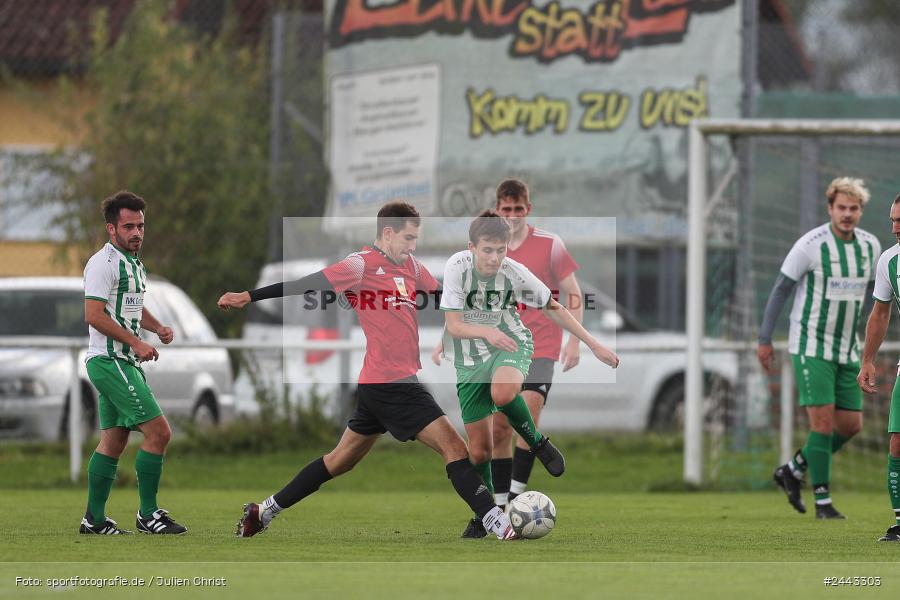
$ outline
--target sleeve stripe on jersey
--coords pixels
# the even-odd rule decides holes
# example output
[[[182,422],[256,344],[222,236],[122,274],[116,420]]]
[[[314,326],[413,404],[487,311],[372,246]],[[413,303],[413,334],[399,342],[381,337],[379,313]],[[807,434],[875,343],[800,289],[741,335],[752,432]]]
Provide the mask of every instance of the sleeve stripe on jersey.
[[[99,297],[86,295],[85,299],[95,300],[100,301],[105,303],[109,300],[108,299]]]

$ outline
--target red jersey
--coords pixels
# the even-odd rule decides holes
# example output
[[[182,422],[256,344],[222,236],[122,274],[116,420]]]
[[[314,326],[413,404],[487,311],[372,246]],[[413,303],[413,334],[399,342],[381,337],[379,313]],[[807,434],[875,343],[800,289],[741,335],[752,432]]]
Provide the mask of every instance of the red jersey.
[[[416,294],[430,294],[439,288],[439,284],[426,268],[411,255],[403,264],[396,264],[377,248],[364,247],[361,251],[349,255],[339,262],[324,269],[323,273],[338,293],[344,293],[353,306],[366,337],[366,350],[362,369],[359,376],[359,384],[388,383],[414,375],[421,368],[416,303]],[[419,306],[425,301],[420,299]]]
[[[514,250],[510,247],[507,252],[507,256],[524,265],[539,279],[552,290],[554,299],[559,300],[559,282],[577,270],[579,266],[568,252],[562,240],[556,235],[528,225],[528,235],[520,246]],[[533,358],[544,358],[559,361],[562,339],[562,329],[539,310],[527,308],[519,311],[519,316],[532,333],[534,341]]]

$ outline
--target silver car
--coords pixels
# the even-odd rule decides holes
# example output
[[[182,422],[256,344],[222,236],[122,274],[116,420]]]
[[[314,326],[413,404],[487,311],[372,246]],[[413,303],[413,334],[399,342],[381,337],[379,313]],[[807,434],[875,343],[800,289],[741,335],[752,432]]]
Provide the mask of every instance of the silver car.
[[[57,439],[67,434],[68,395],[73,365],[73,351],[63,348],[22,347],[21,342],[29,337],[56,338],[62,343],[78,340],[84,342],[78,354],[78,371],[82,384],[82,412],[89,432],[97,427],[96,393],[87,376],[84,361],[88,329],[84,319],[84,301],[83,280],[77,277],[27,277],[23,278],[0,278],[0,438]],[[203,426],[232,419],[234,408],[231,368],[227,351],[221,348],[190,348],[190,344],[216,343],[217,338],[208,321],[180,288],[160,278],[150,277],[145,296],[145,305],[161,322],[175,329],[175,342],[163,346],[154,335],[141,330],[142,336],[159,350],[159,360],[141,364],[149,383],[163,411],[176,426],[180,419],[192,419]],[[3,342],[6,336],[16,337],[16,346]]]

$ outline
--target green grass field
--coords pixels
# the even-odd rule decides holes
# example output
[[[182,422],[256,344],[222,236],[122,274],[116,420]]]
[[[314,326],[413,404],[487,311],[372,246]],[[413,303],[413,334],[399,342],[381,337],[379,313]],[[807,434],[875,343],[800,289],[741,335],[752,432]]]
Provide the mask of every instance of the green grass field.
[[[0,550],[0,597],[56,597],[61,588],[50,589],[49,578],[144,578],[144,586],[66,587],[66,597],[247,597],[253,594],[282,595],[291,590],[297,597],[434,598],[471,598],[533,595],[556,598],[818,597],[823,594],[880,596],[900,590],[900,546],[874,543],[889,523],[890,510],[885,492],[836,492],[836,503],[850,518],[843,522],[822,522],[792,512],[780,492],[650,492],[679,479],[682,458],[676,442],[625,437],[559,438],[571,469],[559,481],[536,471],[532,486],[552,496],[559,510],[558,529],[542,540],[502,543],[492,539],[459,540],[469,514],[453,492],[438,457],[418,445],[382,444],[353,472],[325,485],[321,491],[281,515],[266,533],[248,540],[231,535],[243,502],[261,500],[293,476],[297,468],[321,452],[310,450],[254,457],[178,456],[176,446],[167,462],[160,499],[191,531],[180,539],[133,536],[117,538],[83,537],[75,534],[86,496],[82,486],[65,483],[66,454],[27,446],[0,447],[0,506],[6,526]],[[132,528],[137,497],[130,477],[133,450],[121,460],[123,485],[114,488],[108,511],[119,523]],[[824,577],[881,577],[879,587],[824,586]],[[199,585],[193,578],[225,578],[227,586]],[[42,586],[16,585],[16,577],[41,578]]]

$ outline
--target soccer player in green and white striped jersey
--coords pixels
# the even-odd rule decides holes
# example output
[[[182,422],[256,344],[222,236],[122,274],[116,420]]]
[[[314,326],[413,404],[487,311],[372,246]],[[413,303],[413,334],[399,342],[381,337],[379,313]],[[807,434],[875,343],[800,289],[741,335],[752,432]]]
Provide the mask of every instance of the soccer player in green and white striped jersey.
[[[165,451],[171,436],[171,429],[146,381],[139,362],[158,359],[157,349],[139,338],[138,327],[156,333],[163,344],[173,342],[173,329],[163,325],[142,305],[148,275],[138,255],[143,243],[145,201],[137,195],[123,190],[105,199],[101,204],[110,241],[89,259],[84,271],[85,293],[85,320],[89,325],[90,343],[86,358],[88,376],[99,393],[97,401],[100,426],[100,441],[88,464],[88,504],[80,529],[81,534],[115,535],[127,532],[105,515],[105,506],[117,473],[118,460],[125,448],[131,430],[139,430],[145,435],[135,461],[140,506],[135,520],[139,532],[151,534],[182,534],[188,530],[169,517],[167,511],[157,506],[157,495]]]
[[[517,312],[517,302],[533,310],[543,310],[551,320],[583,341],[598,359],[614,368],[618,366],[618,357],[589,334],[565,308],[553,299],[550,290],[523,265],[505,256],[511,233],[508,223],[495,212],[489,210],[482,213],[470,224],[468,249],[451,256],[445,268],[441,308],[445,312],[446,326],[443,349],[451,350],[457,373],[457,389],[468,439],[470,459],[480,473],[493,496],[490,462],[492,457],[492,414],[498,410],[504,413],[512,426],[553,476],[561,476],[565,467],[564,459],[552,443],[536,429],[532,416],[520,392],[531,362],[533,347],[531,332],[524,326]],[[462,537],[485,537],[477,519],[473,519]]]
[[[898,242],[885,251],[878,260],[873,296],[876,301],[867,324],[861,367],[857,380],[863,391],[873,393],[877,392],[874,359],[886,333],[890,319],[892,300],[900,309],[900,226],[900,194],[894,199],[890,213],[893,234]],[[890,435],[887,477],[887,488],[896,521],[878,541],[900,542],[900,377],[897,378],[893,390],[887,431]]]
[[[816,502],[816,519],[845,518],[833,506],[829,490],[832,456],[860,430],[862,425],[862,395],[855,381],[859,368],[857,327],[873,285],[875,261],[881,251],[877,238],[857,226],[870,195],[862,180],[842,176],[832,181],[826,192],[830,221],[808,232],[797,241],[786,257],[766,307],[759,337],[758,358],[764,369],[771,373],[773,353],[771,342],[775,323],[785,301],[796,286],[796,293],[790,319],[789,348],[796,375],[800,405],[806,407],[810,428],[806,444],[796,452],[794,458],[774,471],[774,480],[785,491],[792,506],[801,513],[807,512],[799,491],[805,471],[809,471]]]

